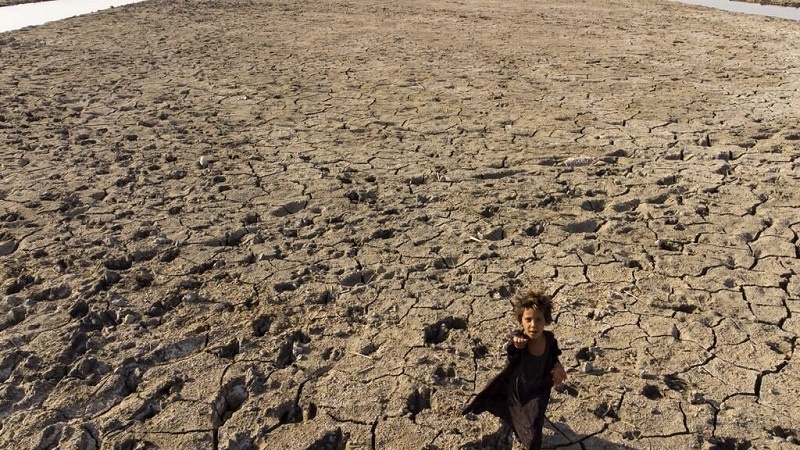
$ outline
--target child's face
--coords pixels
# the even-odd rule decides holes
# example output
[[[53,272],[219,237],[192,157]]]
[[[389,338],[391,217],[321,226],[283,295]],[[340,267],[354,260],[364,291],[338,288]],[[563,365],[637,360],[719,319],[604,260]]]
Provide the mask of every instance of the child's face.
[[[545,318],[543,313],[537,309],[529,308],[530,309],[525,309],[521,318],[521,325],[526,336],[530,339],[534,340],[540,338],[543,334],[546,324]]]

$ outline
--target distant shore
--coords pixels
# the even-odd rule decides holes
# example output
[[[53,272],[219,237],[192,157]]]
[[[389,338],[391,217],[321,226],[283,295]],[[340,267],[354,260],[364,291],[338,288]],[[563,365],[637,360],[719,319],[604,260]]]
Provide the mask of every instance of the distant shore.
[[[34,3],[42,2],[48,0],[0,0],[0,7],[10,6],[19,4]]]
[[[800,0],[743,0],[739,0],[739,1],[769,5],[789,7],[800,7]]]
[[[783,6],[790,7],[800,7],[800,0],[735,0],[739,1],[751,3],[755,3],[767,5]],[[19,4],[43,2],[49,0],[0,0],[0,7],[6,6],[10,6]]]

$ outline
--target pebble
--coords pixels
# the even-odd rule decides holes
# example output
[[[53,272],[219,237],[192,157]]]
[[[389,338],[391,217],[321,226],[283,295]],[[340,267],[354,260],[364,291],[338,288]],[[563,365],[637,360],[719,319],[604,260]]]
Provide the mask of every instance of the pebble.
[[[103,279],[106,285],[110,286],[115,284],[121,280],[121,276],[117,272],[110,270],[108,270],[104,272]]]
[[[572,157],[566,159],[563,164],[568,167],[576,167],[589,165],[594,162],[594,158],[590,156],[582,155],[584,156]]]
[[[295,343],[292,348],[292,353],[295,358],[300,360],[304,359],[304,355],[310,352],[310,348],[306,346]]]
[[[136,323],[138,320],[137,316],[131,313],[126,313],[128,314],[125,314],[122,320],[123,325],[124,324],[129,325]]]
[[[0,242],[0,256],[5,256],[10,254],[14,252],[17,248],[17,242],[14,240],[8,240],[6,241]]]
[[[582,372],[587,373],[589,373],[593,371],[595,369],[590,361],[585,361],[581,366],[581,368]]]
[[[199,166],[202,168],[207,168],[209,164],[209,160],[207,156],[205,155],[204,155],[200,157],[199,162]]]
[[[10,309],[8,313],[6,314],[6,318],[7,322],[15,324],[19,323],[25,319],[27,310],[22,306],[17,306]]]
[[[113,298],[110,302],[111,305],[115,307],[124,307],[128,305],[128,301],[125,297],[120,296]]]

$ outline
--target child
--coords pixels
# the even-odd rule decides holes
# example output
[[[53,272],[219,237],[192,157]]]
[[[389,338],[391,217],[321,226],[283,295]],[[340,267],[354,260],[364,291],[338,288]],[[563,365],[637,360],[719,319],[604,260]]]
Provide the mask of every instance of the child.
[[[470,413],[479,414],[486,411],[498,417],[511,427],[525,450],[541,450],[544,415],[549,400],[551,388],[562,384],[566,379],[566,373],[558,358],[561,353],[555,337],[552,332],[543,329],[552,322],[552,298],[538,291],[528,291],[517,296],[514,305],[516,317],[522,328],[508,335],[506,349],[508,360],[506,366],[475,398],[464,410],[463,414]]]

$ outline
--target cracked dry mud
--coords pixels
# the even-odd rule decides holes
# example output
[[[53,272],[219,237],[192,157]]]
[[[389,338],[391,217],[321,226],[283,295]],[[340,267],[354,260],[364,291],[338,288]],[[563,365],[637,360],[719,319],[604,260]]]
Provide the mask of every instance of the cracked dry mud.
[[[459,410],[502,366],[501,335],[513,325],[509,297],[521,286],[541,286],[555,294],[558,313],[553,328],[560,340],[571,390],[553,395],[544,448],[589,449],[798,449],[800,374],[796,353],[800,308],[800,193],[800,25],[795,22],[739,15],[659,1],[299,1],[150,1],[0,36],[0,262],[2,270],[0,353],[0,448],[161,449],[436,449],[509,447],[496,419],[486,415],[462,417]]]

